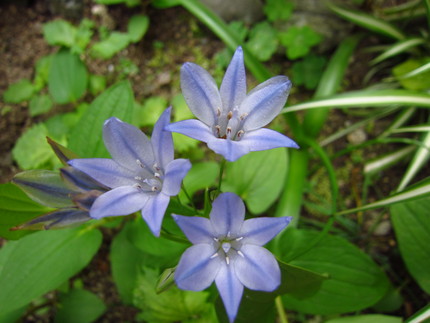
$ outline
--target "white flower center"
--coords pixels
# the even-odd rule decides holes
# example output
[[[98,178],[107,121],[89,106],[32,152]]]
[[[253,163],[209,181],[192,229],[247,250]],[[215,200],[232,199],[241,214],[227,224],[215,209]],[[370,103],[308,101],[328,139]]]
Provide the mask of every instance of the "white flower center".
[[[136,160],[136,162],[144,171],[140,174],[134,177],[136,181],[135,186],[140,189],[145,193],[150,192],[157,192],[161,191],[163,183],[163,177],[161,168],[154,162],[152,169],[148,169],[146,165],[139,160]],[[148,172],[153,175],[148,177]]]
[[[219,138],[239,141],[244,134],[244,130],[242,129],[244,121],[247,115],[245,114],[239,115],[239,109],[235,108],[227,112],[222,112],[221,109],[217,109],[217,119],[213,128],[214,135]]]
[[[212,258],[219,257],[225,261],[228,266],[238,255],[244,257],[243,253],[240,250],[242,245],[242,241],[243,237],[231,237],[229,232],[226,236],[214,237],[214,245],[216,252],[210,257]]]

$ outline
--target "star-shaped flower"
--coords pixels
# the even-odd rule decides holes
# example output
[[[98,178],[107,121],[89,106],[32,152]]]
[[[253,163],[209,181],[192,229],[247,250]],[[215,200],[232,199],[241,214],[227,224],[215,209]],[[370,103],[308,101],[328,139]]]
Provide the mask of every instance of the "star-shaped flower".
[[[186,290],[200,291],[210,286],[215,281],[230,321],[234,321],[239,307],[244,288],[268,292],[273,291],[280,285],[281,275],[279,266],[274,256],[266,249],[262,247],[289,224],[291,217],[266,218],[255,218],[244,221],[245,207],[241,199],[233,193],[223,193],[217,197],[213,203],[209,219],[201,217],[190,217],[173,214],[174,219],[190,241],[194,244],[183,253],[175,272],[175,280],[179,288]]]
[[[184,97],[190,109],[198,119],[180,121],[169,125],[166,130],[180,133],[190,137],[207,143],[208,147],[217,153],[223,155],[228,161],[234,161],[251,151],[267,150],[279,147],[299,148],[295,142],[284,135],[269,129],[261,129],[278,115],[285,104],[292,84],[286,76],[276,76],[259,85],[247,94],[246,85],[246,78],[242,48],[238,47],[229,65],[219,90],[215,81],[208,72],[198,65],[191,63],[185,63],[181,69],[181,86]]]
[[[174,151],[171,133],[163,130],[169,122],[171,109],[169,107],[160,117],[155,126],[150,140],[139,129],[116,118],[111,118],[106,121],[103,130],[104,142],[113,159],[96,158],[88,159],[76,159],[69,161],[70,165],[90,176],[111,189],[96,199],[90,210],[90,216],[97,219],[108,216],[128,215],[140,210],[143,218],[155,236],[159,236],[163,217],[170,200],[170,196],[174,196],[179,193],[183,179],[191,167],[191,163],[185,159],[173,159]]]

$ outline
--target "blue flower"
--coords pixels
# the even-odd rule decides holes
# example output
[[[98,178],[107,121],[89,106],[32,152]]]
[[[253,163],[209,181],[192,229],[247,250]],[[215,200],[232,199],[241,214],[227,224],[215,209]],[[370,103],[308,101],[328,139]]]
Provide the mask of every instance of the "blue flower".
[[[185,290],[200,291],[210,286],[214,280],[231,322],[235,320],[244,288],[268,292],[273,291],[280,285],[281,275],[279,266],[274,256],[266,249],[262,247],[289,224],[291,217],[269,218],[255,218],[244,221],[245,207],[241,199],[233,193],[223,193],[217,197],[213,203],[210,219],[199,217],[189,217],[173,214],[174,219],[190,241],[194,244],[183,253],[175,272],[175,280],[178,287]]]
[[[104,142],[113,159],[96,158],[88,159],[76,159],[69,161],[70,165],[90,176],[111,189],[96,199],[90,210],[91,217],[97,219],[109,216],[127,215],[140,210],[143,218],[155,236],[159,236],[163,218],[171,197],[179,193],[183,179],[191,167],[191,163],[185,159],[173,159],[174,151],[171,133],[163,130],[170,120],[170,107],[160,117],[155,126],[150,140],[139,129],[116,118],[111,118],[106,121],[103,130]]]
[[[279,147],[285,147],[300,148],[293,140],[275,131],[262,128],[274,119],[285,105],[292,84],[286,76],[276,76],[259,85],[247,94],[246,85],[246,78],[242,48],[238,47],[229,65],[219,90],[214,80],[208,72],[198,65],[191,63],[185,63],[181,69],[181,88],[186,101],[190,109],[199,120],[185,120],[168,125],[167,130],[180,133],[190,137],[207,143],[208,147],[217,153],[223,155],[228,161],[234,161],[251,151],[258,151],[271,149]]]

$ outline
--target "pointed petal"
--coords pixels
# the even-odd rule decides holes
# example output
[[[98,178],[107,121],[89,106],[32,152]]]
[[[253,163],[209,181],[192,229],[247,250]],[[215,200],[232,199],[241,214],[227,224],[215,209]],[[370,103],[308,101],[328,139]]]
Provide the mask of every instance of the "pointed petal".
[[[207,142],[215,138],[210,128],[202,122],[194,119],[185,120],[173,123],[165,127],[166,130],[183,134],[194,139],[199,140],[203,142]]]
[[[244,221],[245,211],[245,207],[243,202],[240,197],[233,193],[227,192],[219,195],[214,201],[212,205],[212,209],[210,215],[210,220],[216,233],[219,235],[228,235],[229,233],[233,236],[240,234],[241,227]]]
[[[211,285],[215,278],[220,268],[220,261],[219,257],[212,257],[215,252],[214,248],[208,244],[198,244],[190,247],[183,253],[175,272],[175,281],[180,289],[196,291],[200,291],[205,289]]]
[[[231,323],[234,321],[238,311],[242,296],[244,288],[243,284],[239,280],[236,275],[234,271],[233,266],[223,263],[216,277],[215,282],[218,289],[220,295],[223,301],[227,314]]]
[[[16,174],[12,181],[18,186],[33,200],[43,205],[50,207],[62,207],[73,206],[73,203],[70,197],[73,192],[70,188],[68,188],[62,180],[58,172],[43,170],[29,170]]]
[[[103,194],[96,199],[90,211],[90,217],[98,219],[109,216],[118,216],[131,214],[143,208],[148,201],[149,195],[144,193],[138,188],[130,186],[123,186],[114,189]]]
[[[239,111],[240,115],[247,114],[246,118],[243,125],[243,131],[248,131],[260,128],[266,125],[278,115],[286,103],[291,86],[291,83],[286,76],[276,76],[259,85],[251,91],[248,94],[240,106]]]
[[[171,214],[177,224],[181,229],[184,233],[190,242],[194,244],[198,244],[205,243],[210,244],[214,242],[213,238],[214,234],[212,226],[210,222],[207,218],[199,217],[193,217]]]
[[[281,275],[279,266],[274,256],[266,249],[262,247],[249,244],[244,244],[241,248],[242,256],[236,257],[234,263],[233,263],[237,277],[244,286],[250,289],[270,292],[275,290],[280,285]]]
[[[176,159],[169,163],[166,168],[163,183],[162,192],[169,196],[174,196],[178,194],[181,188],[182,181],[190,169],[191,165],[190,161],[186,159]]]
[[[262,246],[271,240],[291,222],[292,217],[278,217],[274,218],[273,217],[269,218],[255,218],[246,220],[242,226],[242,235],[244,238],[242,241],[243,245],[249,243],[255,245]]]
[[[228,139],[215,138],[208,142],[208,147],[216,153],[221,155],[227,160],[231,162],[235,161],[244,155],[250,152],[250,145],[241,141],[235,141]]]
[[[141,171],[141,164],[145,165],[147,169],[152,170],[155,160],[151,142],[143,132],[134,126],[124,122],[116,118],[112,117],[105,122],[103,129],[103,138],[106,146],[114,161],[125,168],[134,171]]]
[[[220,92],[223,104],[223,111],[231,111],[235,108],[238,108],[241,103],[246,97],[246,75],[245,71],[243,55],[243,51],[241,47],[238,47],[229,65],[225,74],[220,88]]]
[[[74,190],[79,191],[97,190],[104,191],[108,190],[108,188],[95,180],[91,177],[79,170],[70,166],[60,169],[60,174],[62,178],[67,186]]]
[[[28,230],[37,230],[57,228],[69,227],[73,225],[77,225],[92,219],[87,212],[80,210],[76,208],[63,208],[43,215],[22,224],[14,229],[15,230],[25,229]]]
[[[159,237],[162,223],[164,216],[170,200],[170,197],[162,193],[158,193],[151,195],[148,201],[144,206],[141,212],[143,218],[147,224],[154,236]]]
[[[245,133],[239,143],[248,147],[250,151],[256,151],[267,150],[281,147],[296,148],[296,149],[301,148],[293,140],[286,136],[280,133],[270,129],[264,128],[259,129]]]
[[[133,185],[137,182],[133,179],[137,175],[129,170],[121,166],[111,159],[93,158],[87,159],[76,159],[69,161],[69,165],[83,172],[102,184],[110,188],[114,188],[122,186]]]
[[[170,122],[171,106],[164,111],[155,124],[154,127],[151,138],[151,141],[156,161],[159,167],[165,169],[167,165],[173,160],[174,156],[174,152],[173,141],[171,132],[165,130],[165,128]]]
[[[214,123],[217,110],[222,108],[221,98],[219,92],[216,82],[206,70],[196,64],[190,63],[185,63],[181,69],[181,89],[188,106],[195,116],[207,125],[212,126]]]

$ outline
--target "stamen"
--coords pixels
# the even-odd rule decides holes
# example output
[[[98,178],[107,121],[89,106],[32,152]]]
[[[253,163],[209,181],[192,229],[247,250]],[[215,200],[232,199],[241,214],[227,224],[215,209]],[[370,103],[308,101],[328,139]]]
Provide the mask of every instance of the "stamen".
[[[134,179],[140,181],[142,181],[142,177],[139,176],[135,176]]]
[[[245,113],[240,116],[240,120],[244,120],[244,118],[246,118],[248,114],[249,113]]]
[[[216,113],[218,117],[221,115],[221,109],[219,108],[218,107]]]
[[[152,186],[151,189],[154,193],[155,192],[159,190],[158,187],[154,186]]]
[[[239,237],[235,239],[235,241],[239,241],[243,239],[245,237]]]
[[[239,250],[237,252],[239,255],[240,256],[243,258],[245,258],[244,254]]]
[[[215,127],[217,134],[218,138],[220,136],[221,128],[219,125],[216,125]]]
[[[209,258],[212,259],[213,259],[217,257],[218,255],[217,251],[216,253],[215,253]]]
[[[142,168],[145,168],[145,165],[138,159],[136,159],[136,164]]]
[[[228,135],[229,134],[232,132],[232,131],[231,127],[227,127],[226,131]]]
[[[160,174],[156,172],[154,173],[154,177],[159,179],[160,178]]]
[[[214,241],[219,242],[219,239],[215,237],[213,237]]]
[[[230,261],[228,256],[225,257],[227,265],[229,265]]]
[[[232,111],[229,111],[227,115],[227,119],[230,120],[233,116],[233,115]]]
[[[229,231],[228,230],[226,237],[229,238],[231,236],[231,232]]]
[[[237,133],[237,138],[240,138],[244,133],[244,131],[243,130],[239,130]]]
[[[161,170],[159,166],[158,166],[156,162],[153,166],[153,169],[157,172],[159,172]]]

